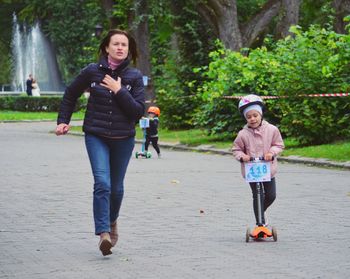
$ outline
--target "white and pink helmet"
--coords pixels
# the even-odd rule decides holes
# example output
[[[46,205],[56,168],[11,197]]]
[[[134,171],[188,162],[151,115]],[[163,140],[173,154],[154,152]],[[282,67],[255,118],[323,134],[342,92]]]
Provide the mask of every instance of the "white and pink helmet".
[[[261,112],[263,111],[265,107],[262,98],[258,96],[253,94],[250,94],[245,96],[239,101],[238,108],[242,116],[245,116],[245,112],[244,114],[245,109],[251,106],[259,106],[261,110]]]

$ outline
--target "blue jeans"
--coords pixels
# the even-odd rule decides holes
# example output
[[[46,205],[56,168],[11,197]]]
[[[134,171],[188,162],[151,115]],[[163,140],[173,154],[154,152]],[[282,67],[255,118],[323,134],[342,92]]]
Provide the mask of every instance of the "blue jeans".
[[[116,221],[118,217],[124,193],[124,178],[134,146],[134,137],[131,137],[123,139],[114,139],[96,136],[96,135],[85,133],[85,142],[94,178],[93,208],[95,227],[95,234],[98,235],[104,232],[110,232],[110,224]]]

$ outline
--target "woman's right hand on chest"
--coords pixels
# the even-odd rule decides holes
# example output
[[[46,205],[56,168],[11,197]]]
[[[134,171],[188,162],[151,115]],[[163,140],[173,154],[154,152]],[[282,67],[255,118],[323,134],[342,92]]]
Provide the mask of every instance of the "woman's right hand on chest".
[[[113,79],[112,77],[107,74],[106,74],[104,78],[101,83],[101,85],[110,90],[115,94],[119,93],[118,92],[121,88],[121,79],[119,76],[117,80]]]

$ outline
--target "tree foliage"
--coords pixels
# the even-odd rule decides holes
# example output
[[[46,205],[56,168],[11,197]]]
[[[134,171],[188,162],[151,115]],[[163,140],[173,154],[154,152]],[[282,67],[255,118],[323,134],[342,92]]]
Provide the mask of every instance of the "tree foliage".
[[[158,30],[159,26],[153,25],[154,29],[152,34],[163,34],[163,37],[157,39],[152,41],[154,46],[162,42],[162,48],[151,48],[157,52],[152,55],[154,58],[153,62],[154,68],[153,75],[157,92],[157,104],[162,108],[163,122],[168,128],[180,128],[191,127],[194,125],[193,118],[193,112],[197,110],[199,102],[196,96],[196,85],[201,82],[201,77],[197,74],[193,72],[192,68],[205,65],[209,62],[207,53],[214,48],[214,35],[206,26],[202,24],[200,16],[196,11],[194,5],[190,2],[182,0],[169,2],[170,5],[166,6],[169,11],[167,26],[161,25],[160,33]],[[160,20],[155,21],[157,24]]]
[[[130,30],[137,36],[143,57],[140,67],[151,79],[150,96],[156,95],[157,103],[162,109],[162,124],[172,128],[192,127],[197,124],[223,137],[232,137],[244,123],[236,110],[237,100],[222,99],[222,95],[243,94],[253,92],[263,95],[286,95],[290,97],[280,101],[268,100],[270,109],[267,117],[280,125],[285,135],[297,137],[303,143],[317,142],[346,137],[348,129],[344,126],[349,116],[348,102],[338,103],[340,99],[301,99],[296,96],[304,92],[348,91],[349,60],[348,35],[340,35],[334,32],[345,33],[343,17],[350,13],[349,0],[295,0],[200,0],[196,1],[146,0],[67,0],[63,1],[43,0],[7,0],[1,2],[0,20],[4,27],[0,29],[0,48],[2,52],[0,78],[1,82],[9,83],[8,78],[11,19],[10,9],[20,13],[20,19],[30,23],[40,20],[42,29],[56,48],[60,67],[66,83],[70,81],[82,67],[95,60],[99,40],[93,36],[95,24],[103,24],[105,33],[109,28],[117,27]],[[318,120],[321,128],[310,129],[317,111],[322,113]],[[288,36],[289,26],[298,22],[301,28],[294,28],[292,36]],[[279,34],[287,39],[277,40]],[[320,26],[310,28],[311,23]],[[331,121],[338,131],[331,127]],[[326,133],[323,137],[315,136]],[[217,38],[220,42],[214,45]]]
[[[206,128],[212,133],[233,134],[237,133],[241,127],[242,122],[238,120],[237,101],[223,99],[224,95],[234,96],[252,93],[264,96],[268,95],[288,97],[267,101],[269,109],[268,117],[281,126],[281,130],[285,135],[296,138],[301,144],[315,144],[329,142],[333,140],[349,137],[348,123],[350,119],[350,103],[348,97],[330,98],[310,98],[303,95],[330,92],[348,92],[350,88],[349,82],[350,44],[349,45],[350,35],[343,35],[314,26],[303,33],[298,27],[291,29],[297,37],[278,41],[271,51],[264,47],[253,50],[247,56],[221,48],[211,54],[212,61],[207,69],[204,69],[203,75],[209,80],[201,86],[199,92],[203,99],[203,112],[197,115],[198,123],[204,123]]]

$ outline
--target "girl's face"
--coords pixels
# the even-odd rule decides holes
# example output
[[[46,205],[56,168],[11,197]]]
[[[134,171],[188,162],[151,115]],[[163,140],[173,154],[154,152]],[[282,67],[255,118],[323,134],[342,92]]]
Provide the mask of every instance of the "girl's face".
[[[114,34],[110,39],[109,45],[106,47],[106,51],[111,58],[118,61],[122,61],[126,59],[128,57],[129,47],[129,41],[127,37],[125,35],[121,34]]]
[[[247,123],[250,128],[256,128],[260,126],[262,120],[262,116],[261,115],[258,111],[254,110],[250,110],[252,111],[248,111],[248,113],[246,115],[246,119]]]

